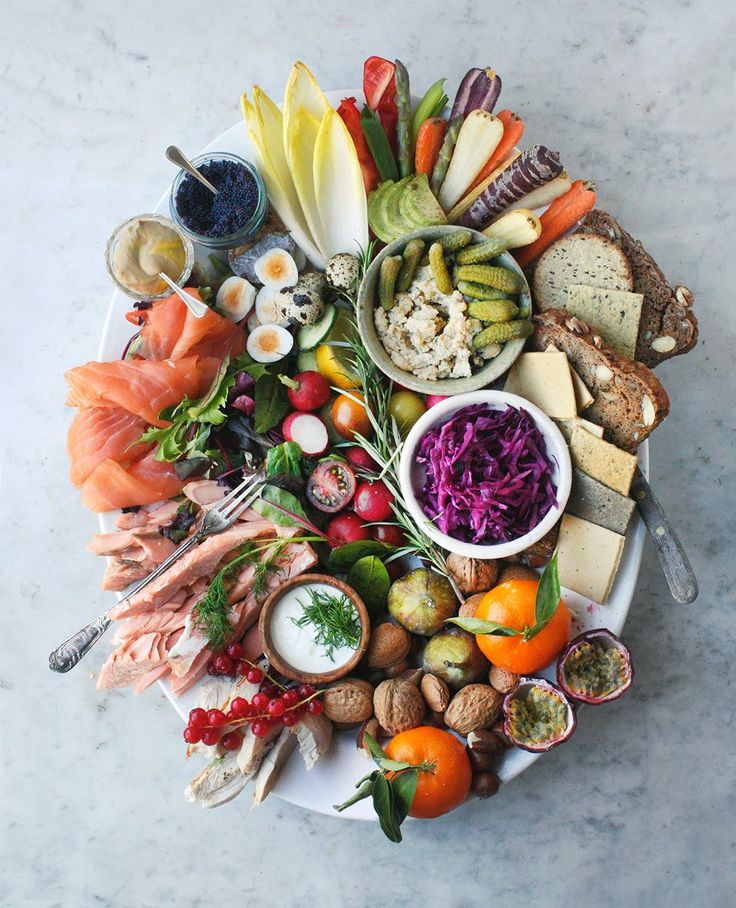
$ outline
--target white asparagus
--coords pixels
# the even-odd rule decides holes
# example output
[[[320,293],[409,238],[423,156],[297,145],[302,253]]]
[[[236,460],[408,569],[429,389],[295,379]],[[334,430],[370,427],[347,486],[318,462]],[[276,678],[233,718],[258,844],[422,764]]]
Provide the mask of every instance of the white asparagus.
[[[507,212],[497,219],[487,228],[483,232],[486,237],[503,239],[507,244],[507,248],[514,249],[531,244],[541,235],[542,229],[541,221],[533,211],[524,208]]]

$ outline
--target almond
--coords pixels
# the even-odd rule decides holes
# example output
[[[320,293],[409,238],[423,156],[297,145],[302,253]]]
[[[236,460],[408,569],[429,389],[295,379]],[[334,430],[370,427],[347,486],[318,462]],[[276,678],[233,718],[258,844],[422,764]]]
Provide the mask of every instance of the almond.
[[[650,426],[654,424],[656,417],[655,409],[651,398],[645,394],[642,398],[641,404],[642,408],[642,414],[643,424],[646,426]]]
[[[674,349],[676,342],[675,338],[668,335],[664,335],[657,337],[651,342],[651,346],[654,351],[660,353],[667,353]]]
[[[395,665],[403,661],[408,654],[411,647],[411,635],[407,630],[396,624],[386,622],[378,625],[373,629],[367,651],[366,660],[369,667],[374,668],[384,668]]]
[[[509,565],[504,565],[499,575],[498,584],[511,580],[528,580],[539,581],[539,576],[536,571],[531,568],[524,565],[511,564]]]
[[[476,593],[464,601],[460,608],[458,613],[460,617],[475,617],[477,608],[486,593]]]
[[[612,380],[613,376],[613,373],[611,369],[605,365],[598,364],[592,367],[593,373],[598,380],[606,382]]]
[[[421,682],[421,692],[429,709],[434,712],[443,713],[447,708],[450,699],[448,686],[442,679],[432,674],[425,674]]]
[[[352,725],[361,723],[370,717],[373,712],[373,686],[367,681],[357,678],[345,678],[332,683],[325,689],[322,699],[325,715],[334,722],[343,725]]]
[[[503,698],[501,694],[489,685],[481,684],[470,684],[459,690],[454,697],[445,712],[445,722],[447,726],[462,735],[468,735],[472,730],[490,727],[495,721],[499,714]]]
[[[505,670],[496,666],[492,665],[489,671],[489,681],[492,687],[501,694],[505,694],[511,691],[517,685],[520,675]]]

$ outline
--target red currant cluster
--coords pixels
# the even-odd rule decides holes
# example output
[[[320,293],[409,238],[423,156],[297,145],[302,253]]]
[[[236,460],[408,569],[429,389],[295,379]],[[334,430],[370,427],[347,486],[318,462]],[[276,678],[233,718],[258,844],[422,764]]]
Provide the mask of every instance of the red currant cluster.
[[[208,662],[207,670],[210,675],[217,676],[239,676],[246,677],[250,681],[249,673],[253,668],[253,664],[244,658],[244,650],[242,644],[235,642],[228,645],[224,651],[213,656]]]
[[[294,727],[304,714],[319,715],[323,710],[323,704],[315,698],[322,692],[307,684],[289,688],[281,688],[265,679],[261,668],[251,666],[246,677],[250,683],[262,682],[259,690],[250,701],[243,697],[234,697],[227,712],[217,709],[206,710],[199,707],[190,710],[187,725],[183,734],[185,741],[189,744],[203,743],[210,746],[220,743],[226,751],[237,750],[242,742],[241,727],[249,723],[255,737],[264,737],[274,725]]]

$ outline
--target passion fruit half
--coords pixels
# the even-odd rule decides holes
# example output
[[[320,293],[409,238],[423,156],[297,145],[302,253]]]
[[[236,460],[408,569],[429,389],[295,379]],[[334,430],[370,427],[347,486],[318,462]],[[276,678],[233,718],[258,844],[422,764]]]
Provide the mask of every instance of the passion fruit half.
[[[546,752],[568,740],[575,730],[576,722],[574,707],[565,694],[557,685],[543,678],[531,677],[522,677],[515,688],[506,695],[503,702],[504,722],[503,731],[513,745],[530,752],[537,753]]]
[[[594,705],[617,699],[632,685],[634,671],[629,650],[616,635],[603,627],[582,633],[569,642],[560,655],[557,665],[557,681],[564,692],[572,699]]]

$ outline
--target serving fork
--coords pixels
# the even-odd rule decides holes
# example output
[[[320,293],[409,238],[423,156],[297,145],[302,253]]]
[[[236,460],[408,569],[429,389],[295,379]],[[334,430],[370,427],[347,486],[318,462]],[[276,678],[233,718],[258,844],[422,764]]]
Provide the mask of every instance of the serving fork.
[[[206,537],[222,532],[231,526],[245,509],[249,508],[260,496],[266,481],[258,474],[250,474],[224,498],[206,512],[199,527],[184,541],[152,572],[133,586],[122,601],[128,601],[154,580],[167,571],[170,566]],[[49,656],[49,668],[56,672],[65,673],[74,667],[103,635],[113,622],[110,614],[119,603],[94,619],[57,647]]]

